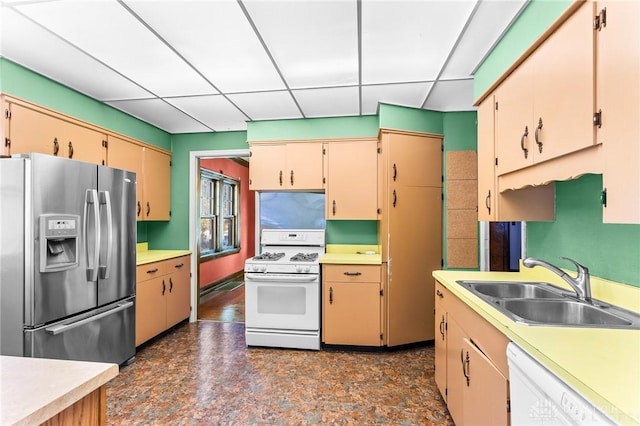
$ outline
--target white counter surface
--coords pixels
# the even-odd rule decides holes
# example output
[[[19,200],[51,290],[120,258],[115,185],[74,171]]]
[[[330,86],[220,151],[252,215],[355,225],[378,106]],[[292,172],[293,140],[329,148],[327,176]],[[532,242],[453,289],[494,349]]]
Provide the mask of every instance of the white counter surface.
[[[44,422],[83,398],[119,374],[119,368],[117,364],[91,362],[0,356],[0,425],[30,425],[39,424]]]

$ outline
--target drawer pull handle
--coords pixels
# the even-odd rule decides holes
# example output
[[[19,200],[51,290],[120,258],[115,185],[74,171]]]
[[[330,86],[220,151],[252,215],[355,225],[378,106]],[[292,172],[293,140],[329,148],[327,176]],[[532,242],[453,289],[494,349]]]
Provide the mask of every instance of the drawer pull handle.
[[[445,297],[444,296],[443,293],[439,290],[436,290],[436,295],[441,298]]]
[[[332,287],[330,287],[329,292],[329,301],[331,305],[333,302],[333,291]]]
[[[346,271],[348,272],[344,272],[344,275],[349,276],[359,276],[363,274],[360,272],[352,272]]]
[[[53,155],[56,156],[58,155],[59,149],[59,143],[57,139],[58,138],[54,138],[53,143]]]
[[[184,263],[180,263],[180,264],[175,265],[175,268],[179,268],[178,269],[183,267],[184,265]]]
[[[150,274],[158,272],[158,268],[154,268],[154,269],[147,270],[146,273]]]

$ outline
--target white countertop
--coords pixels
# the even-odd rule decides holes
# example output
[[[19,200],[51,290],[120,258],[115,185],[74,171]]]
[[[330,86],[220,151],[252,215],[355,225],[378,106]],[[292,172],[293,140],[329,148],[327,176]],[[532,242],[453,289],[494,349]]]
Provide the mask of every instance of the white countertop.
[[[119,374],[118,364],[91,362],[0,356],[0,425],[28,425],[41,424],[108,382]]]

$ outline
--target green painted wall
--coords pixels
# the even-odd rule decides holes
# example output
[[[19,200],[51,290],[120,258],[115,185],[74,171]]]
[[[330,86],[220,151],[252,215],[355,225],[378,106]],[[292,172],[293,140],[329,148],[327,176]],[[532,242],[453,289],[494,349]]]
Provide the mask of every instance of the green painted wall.
[[[145,142],[167,150],[171,150],[171,135],[160,129],[67,87],[5,59],[0,57],[0,73],[1,87],[3,92],[31,102],[113,131]]]
[[[436,111],[426,110],[380,103],[378,110],[380,128],[395,129],[440,134],[444,134],[443,125],[443,117],[444,113]]]
[[[172,140],[171,202],[171,221],[148,222],[149,249],[189,249],[189,230],[188,226],[189,218],[189,157],[191,151],[248,149],[247,138],[247,133],[243,131],[232,132],[181,134],[173,135]]]
[[[355,117],[338,117],[280,120],[247,122],[247,139],[251,141],[261,140],[320,139],[324,138],[351,137],[378,137],[378,116],[357,116]]]
[[[541,258],[568,269],[573,268],[571,264],[558,258],[562,256],[571,258],[589,267],[590,273],[596,276],[640,286],[640,225],[618,224],[602,224],[602,208],[600,202],[600,194],[602,190],[602,175],[586,175],[576,180],[556,183],[556,218],[554,222],[527,222],[527,249],[528,255]]]
[[[544,259],[568,268],[571,266],[558,258],[562,256],[574,258],[589,267],[592,274],[604,278],[634,285],[640,287],[640,225],[628,225],[602,224],[601,208],[598,204],[599,196],[602,186],[602,179],[600,175],[587,175],[577,180],[556,183],[556,220],[552,222],[531,222],[527,224],[527,254]],[[476,97],[483,93],[511,64],[566,8],[571,2],[567,0],[548,1],[542,0],[532,0],[520,17],[478,70],[474,80],[474,92]]]

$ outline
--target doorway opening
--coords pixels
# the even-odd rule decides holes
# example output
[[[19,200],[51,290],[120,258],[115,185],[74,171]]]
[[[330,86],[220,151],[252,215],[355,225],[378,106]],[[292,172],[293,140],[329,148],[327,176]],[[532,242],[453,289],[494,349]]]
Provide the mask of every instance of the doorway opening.
[[[255,256],[255,193],[249,190],[248,173],[248,149],[240,150],[190,151],[189,182],[189,246],[192,251],[192,270],[196,271],[196,276],[192,279],[191,300],[192,312],[189,320],[193,322],[201,319],[230,322],[244,322],[244,282],[243,269],[245,259]],[[239,227],[236,244],[231,245],[231,239],[224,239],[226,232],[224,226],[235,221]],[[219,186],[221,201],[214,198],[211,191],[215,186],[209,181],[220,176],[224,177]],[[237,185],[236,206],[232,206],[230,196],[224,197],[225,190],[232,185]],[[202,191],[202,170],[208,171],[208,190]],[[213,240],[214,230],[218,231],[220,241],[217,245]]]
[[[507,271],[511,272],[519,270],[519,261],[526,256],[526,222],[480,222],[480,241],[481,265],[480,270],[485,271]]]

